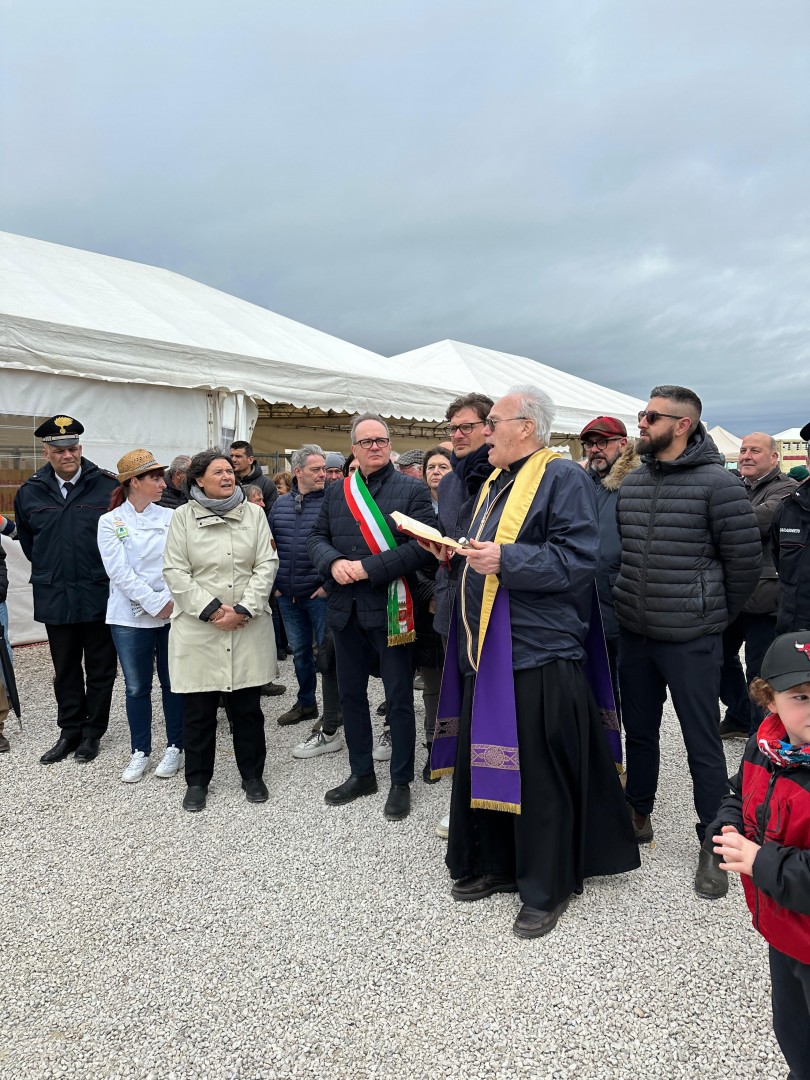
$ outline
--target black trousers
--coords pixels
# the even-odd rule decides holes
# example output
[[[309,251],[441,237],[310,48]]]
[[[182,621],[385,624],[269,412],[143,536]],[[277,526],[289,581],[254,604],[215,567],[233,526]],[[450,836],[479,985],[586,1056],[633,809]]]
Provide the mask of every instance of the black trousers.
[[[54,691],[57,704],[57,722],[65,738],[101,738],[107,731],[114,683],[117,671],[117,656],[109,627],[104,622],[93,621],[68,624],[47,624],[46,628],[54,670]]]
[[[493,874],[516,880],[521,901],[540,910],[551,910],[573,893],[582,891],[585,877],[622,873],[639,867],[640,861],[615,764],[612,760],[599,715],[579,663],[559,659],[540,668],[514,672],[521,787],[521,814],[471,808],[471,716],[475,678],[465,678],[451,800],[450,827],[446,863],[454,879],[470,875]]]
[[[765,715],[765,710],[758,706],[749,698],[748,687],[753,679],[759,677],[763,658],[776,635],[776,616],[741,613],[731,622],[723,633],[723,646],[724,654],[719,696],[727,709],[727,718],[737,722],[743,730],[752,735]],[[745,674],[738,654],[745,642]]]
[[[388,647],[386,629],[366,629],[361,626],[354,608],[347,624],[343,629],[333,631],[341,709],[352,774],[366,777],[374,772],[373,737],[367,691],[369,677],[378,665],[388,704],[387,722],[390,726],[392,751],[390,766],[391,784],[411,784],[414,774],[415,738],[415,719],[413,697],[413,644],[407,644]]]
[[[619,669],[622,692],[627,775],[626,799],[638,814],[646,815],[652,812],[657,788],[660,764],[659,741],[664,702],[669,689],[682,732],[693,786],[694,802],[699,821],[696,830],[702,843],[706,827],[714,820],[721,801],[728,790],[728,774],[719,731],[719,686],[722,661],[722,638],[721,634],[705,635],[690,642],[676,643],[648,639],[621,629],[619,646]]]
[[[217,715],[220,691],[207,691],[183,694],[184,704],[183,724],[185,756],[185,776],[187,785],[209,787],[214,768]],[[261,778],[265,767],[266,749],[263,714],[260,703],[261,687],[249,687],[222,694],[228,718],[233,727],[233,744],[238,770],[243,780]]]
[[[804,964],[769,946],[769,960],[772,989],[772,1009],[774,1033],[790,1070],[789,1080],[810,1080],[810,965]]]

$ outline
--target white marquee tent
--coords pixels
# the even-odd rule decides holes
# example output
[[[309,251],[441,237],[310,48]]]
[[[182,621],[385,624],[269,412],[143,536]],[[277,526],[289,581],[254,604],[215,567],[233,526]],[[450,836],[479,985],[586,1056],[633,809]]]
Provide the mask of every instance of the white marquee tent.
[[[740,448],[742,444],[742,440],[718,424],[707,431],[712,438],[719,451],[724,455],[728,463],[732,462],[736,464],[738,460]]]
[[[540,382],[556,402],[558,435],[572,435],[600,412],[618,416],[633,430],[640,401],[522,357],[447,341],[389,359],[174,273],[154,267],[0,232],[0,363],[3,371],[0,422],[9,456],[32,450],[34,422],[61,411],[78,417],[87,427],[83,442],[86,455],[102,466],[113,468],[123,449],[144,445],[165,461],[180,452],[251,436],[260,406],[279,404],[278,415],[270,409],[271,424],[299,424],[288,436],[314,435],[317,417],[338,417],[330,429],[344,432],[348,414],[371,409],[391,418],[431,425],[441,422],[449,399],[478,388],[497,397],[515,382]],[[42,630],[31,621],[26,561],[10,545],[12,640],[42,640]]]
[[[646,402],[548,366],[528,358],[451,340],[445,340],[397,355],[393,358],[417,385],[421,381],[439,382],[462,393],[480,389],[495,400],[505,395],[510,386],[522,383],[537,384],[549,394],[555,405],[554,433],[558,436],[576,436],[589,421],[600,415],[607,415],[622,419],[630,433],[637,432],[637,415]]]

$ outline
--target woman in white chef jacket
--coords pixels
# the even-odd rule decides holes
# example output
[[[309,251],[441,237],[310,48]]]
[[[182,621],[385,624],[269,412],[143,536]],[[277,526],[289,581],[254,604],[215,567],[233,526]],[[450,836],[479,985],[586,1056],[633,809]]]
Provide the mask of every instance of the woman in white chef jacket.
[[[119,487],[113,491],[109,511],[98,522],[98,547],[111,584],[106,616],[124,677],[126,710],[131,736],[132,756],[120,779],[131,784],[141,780],[150,765],[152,746],[152,683],[155,666],[161,688],[167,747],[154,775],[161,777],[175,776],[183,761],[183,698],[171,690],[168,662],[169,619],[173,609],[172,598],[163,577],[164,550],[173,511],[157,505],[165,488],[165,466],[158,464],[150,452],[139,448],[122,456],[117,467]]]

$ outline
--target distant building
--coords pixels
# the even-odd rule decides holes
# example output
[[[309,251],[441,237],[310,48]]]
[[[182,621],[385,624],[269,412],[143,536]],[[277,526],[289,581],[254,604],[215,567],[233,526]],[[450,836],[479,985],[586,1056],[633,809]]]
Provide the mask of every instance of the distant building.
[[[799,427],[787,429],[773,436],[778,446],[781,472],[787,473],[793,466],[806,464],[807,452],[807,444],[801,439]]]

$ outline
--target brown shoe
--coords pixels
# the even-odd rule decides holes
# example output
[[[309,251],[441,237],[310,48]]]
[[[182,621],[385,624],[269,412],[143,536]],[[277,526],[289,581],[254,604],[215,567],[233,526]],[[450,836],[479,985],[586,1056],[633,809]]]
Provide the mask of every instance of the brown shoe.
[[[639,844],[645,843],[649,843],[653,840],[654,834],[650,815],[641,815],[636,812],[630,804],[627,804],[635,838]]]
[[[543,911],[524,904],[521,908],[513,926],[513,933],[520,938],[527,939],[544,936],[554,929],[560,916],[568,906],[570,898],[567,898],[550,911]]]

